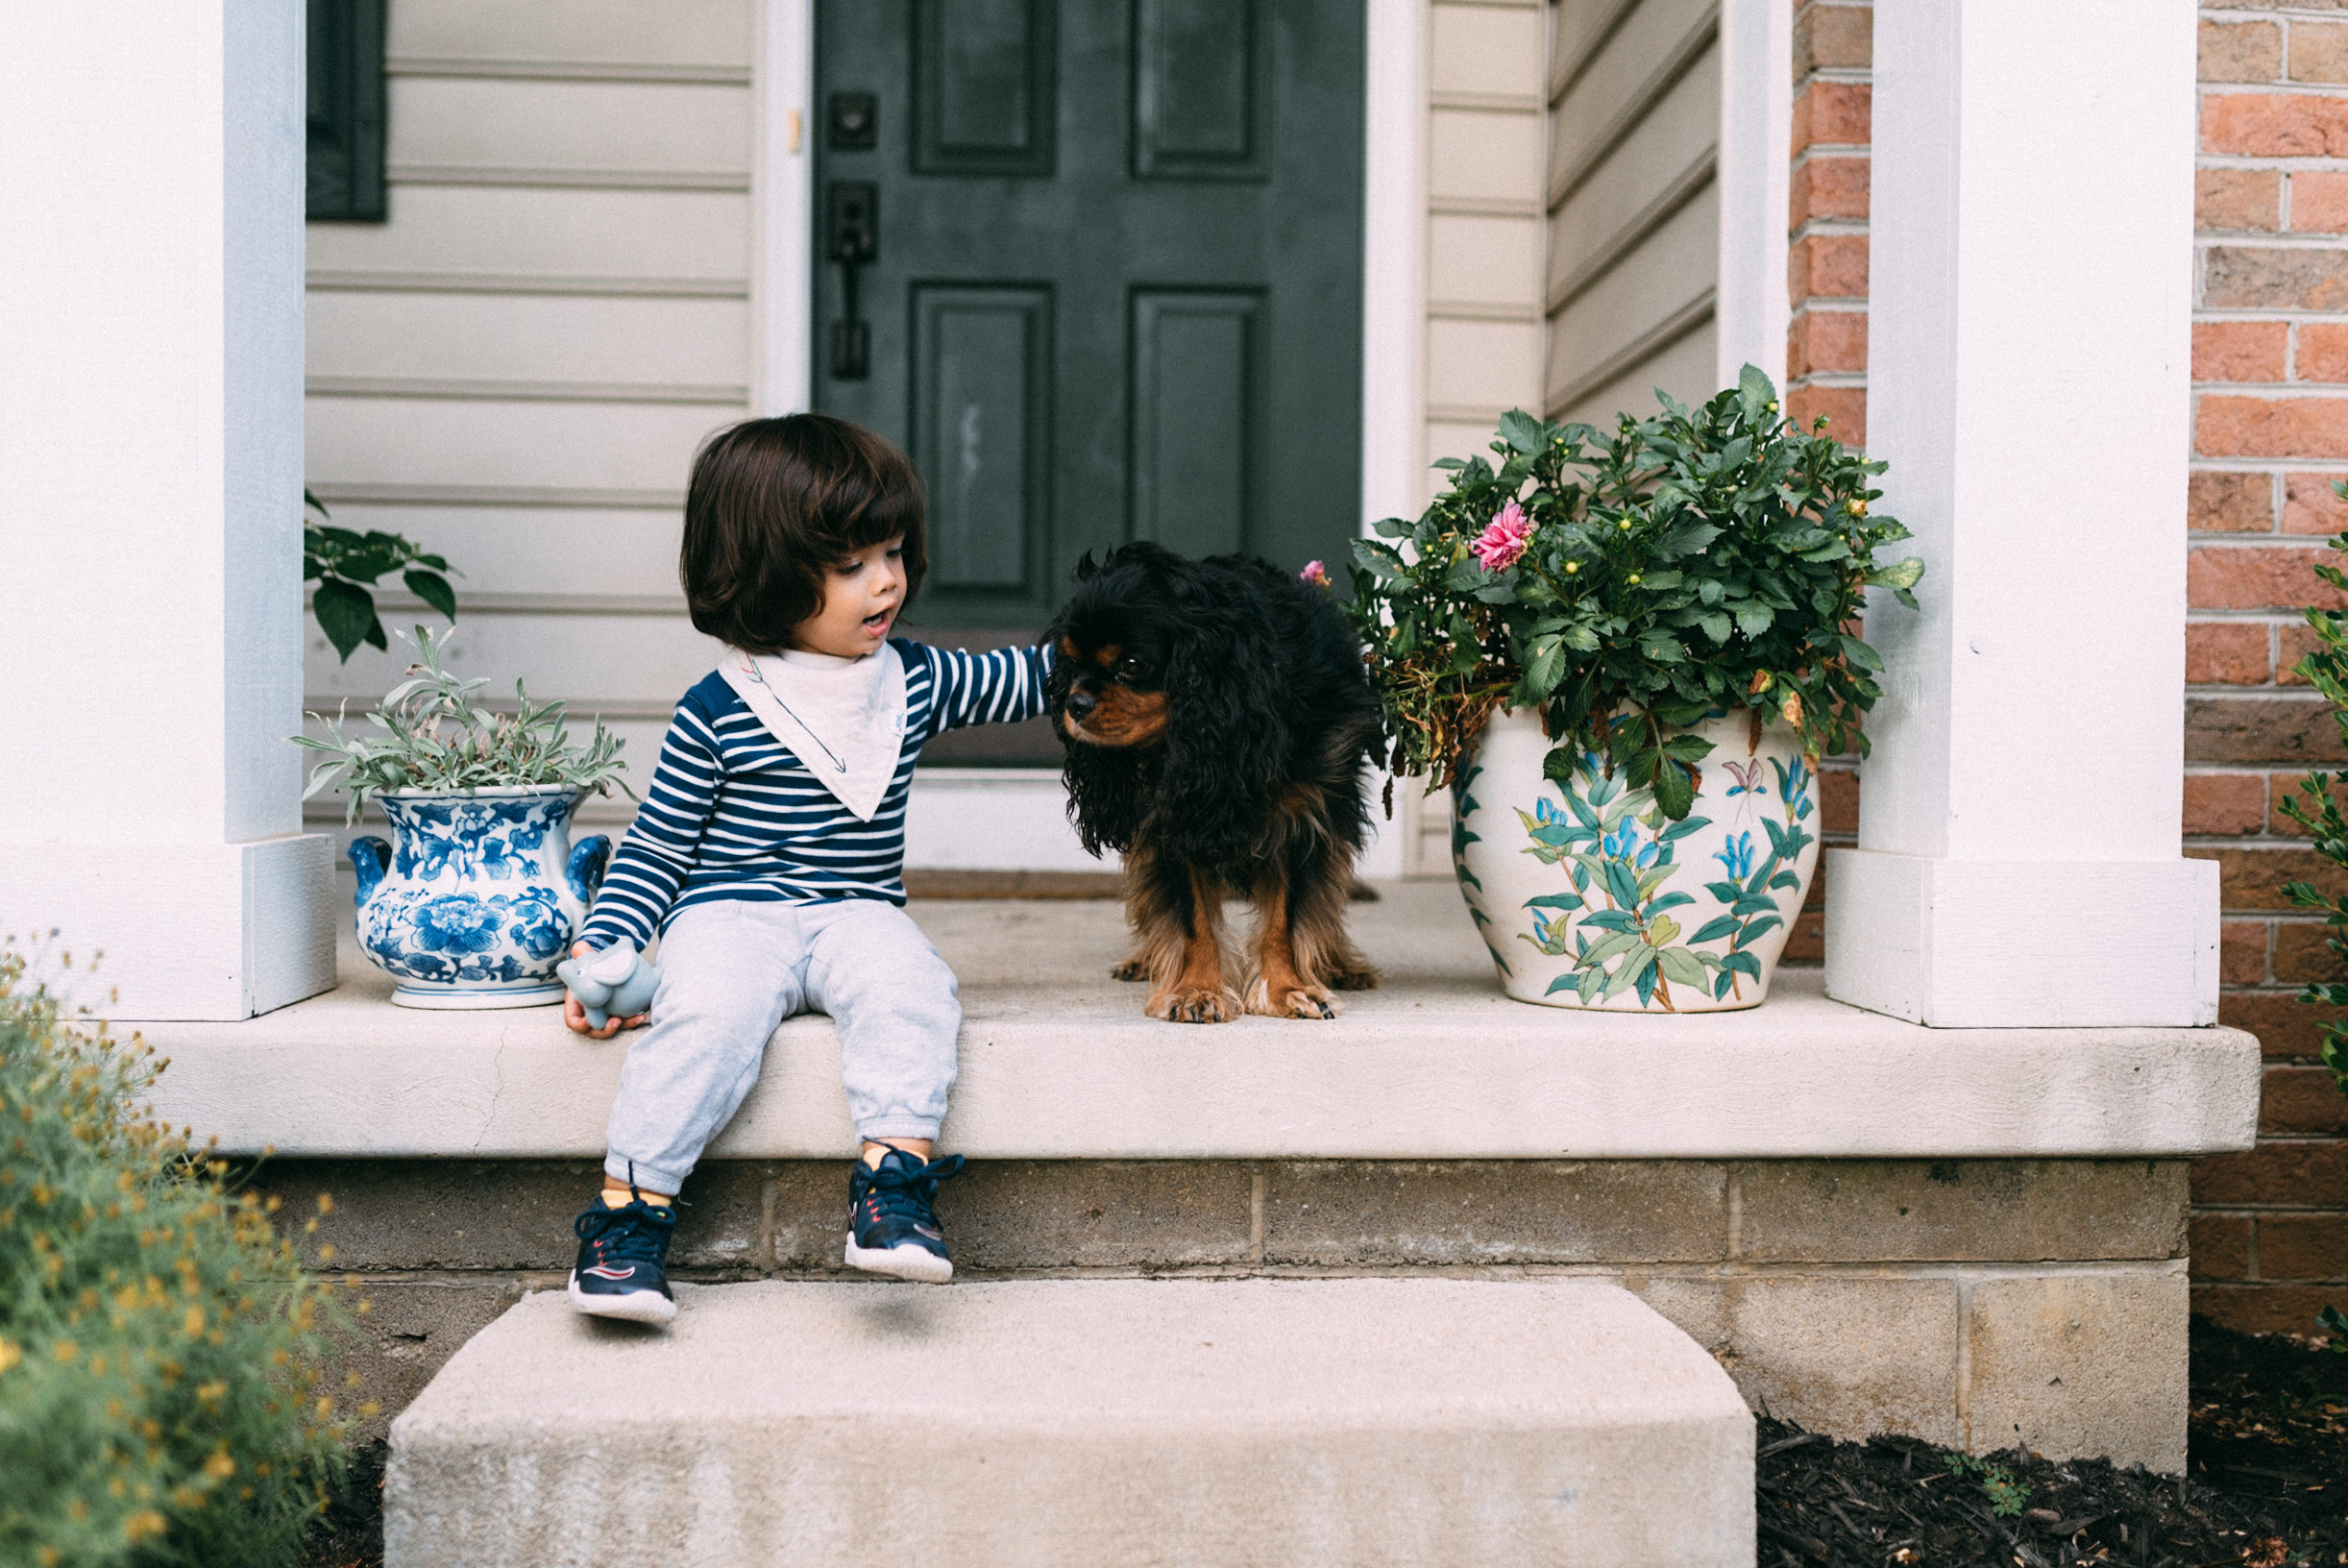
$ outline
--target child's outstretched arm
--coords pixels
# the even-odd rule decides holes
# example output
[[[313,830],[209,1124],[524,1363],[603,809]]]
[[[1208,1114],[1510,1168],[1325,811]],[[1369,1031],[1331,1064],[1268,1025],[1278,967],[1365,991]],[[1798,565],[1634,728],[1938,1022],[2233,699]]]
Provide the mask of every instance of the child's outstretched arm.
[[[720,770],[717,741],[705,719],[690,701],[677,708],[641,807],[612,860],[574,951],[575,957],[624,940],[640,950],[648,944],[692,868],[715,804]],[[576,998],[566,998],[565,1017],[572,1029],[602,1038],[644,1021],[646,1015],[612,1019],[601,1028],[591,1028]]]
[[[936,689],[929,734],[978,724],[1015,723],[1039,717],[1046,713],[1046,681],[1055,654],[1049,646],[1004,648],[982,653],[918,645],[919,653],[929,661]]]

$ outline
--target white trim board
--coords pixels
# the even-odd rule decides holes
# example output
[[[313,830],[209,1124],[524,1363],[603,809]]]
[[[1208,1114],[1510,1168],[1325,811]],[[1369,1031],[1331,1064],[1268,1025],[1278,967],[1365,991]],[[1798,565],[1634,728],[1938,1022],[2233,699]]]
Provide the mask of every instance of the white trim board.
[[[1056,771],[1012,768],[917,768],[907,811],[907,867],[919,870],[1115,870],[1121,859],[1112,852],[1097,860],[1086,853],[1066,817],[1066,793]],[[1373,773],[1366,783],[1371,806],[1371,839],[1357,870],[1372,880],[1405,875],[1403,817],[1398,805],[1395,822],[1385,822],[1377,803],[1386,782],[1384,773]]]

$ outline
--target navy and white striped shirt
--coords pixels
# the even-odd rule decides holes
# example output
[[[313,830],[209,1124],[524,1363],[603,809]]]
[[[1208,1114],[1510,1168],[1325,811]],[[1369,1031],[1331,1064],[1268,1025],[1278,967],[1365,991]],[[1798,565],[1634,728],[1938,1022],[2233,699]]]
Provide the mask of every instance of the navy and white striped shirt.
[[[711,672],[680,700],[640,810],[610,866],[581,937],[599,949],[624,938],[641,948],[684,907],[716,900],[804,902],[859,896],[903,904],[904,819],[913,772],[920,748],[939,733],[967,725],[1022,721],[1044,713],[1049,653],[1043,648],[1009,648],[979,654],[892,638],[905,668],[905,737],[894,773],[870,821],[859,821],[795,754],[773,737],[719,672]]]

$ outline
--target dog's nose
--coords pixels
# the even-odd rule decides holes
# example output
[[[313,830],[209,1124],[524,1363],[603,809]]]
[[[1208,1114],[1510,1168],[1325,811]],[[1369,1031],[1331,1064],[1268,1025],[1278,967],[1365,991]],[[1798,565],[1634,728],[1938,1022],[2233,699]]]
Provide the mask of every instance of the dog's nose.
[[[1072,691],[1064,701],[1064,710],[1072,720],[1082,721],[1098,707],[1098,700],[1094,696],[1083,691]]]

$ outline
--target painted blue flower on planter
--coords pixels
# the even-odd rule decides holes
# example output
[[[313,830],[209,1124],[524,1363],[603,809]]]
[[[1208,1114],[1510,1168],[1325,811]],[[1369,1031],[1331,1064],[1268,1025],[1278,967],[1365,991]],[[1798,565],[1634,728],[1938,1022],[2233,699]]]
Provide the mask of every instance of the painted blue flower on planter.
[[[1567,812],[1557,812],[1545,797],[1536,797],[1534,813],[1517,812],[1534,844],[1525,852],[1569,870],[1575,889],[1528,899],[1535,923],[1534,935],[1520,937],[1550,956],[1573,956],[1574,969],[1551,982],[1550,993],[1572,989],[1585,1004],[1634,990],[1643,1007],[1657,998],[1670,1010],[1672,984],[1700,986],[1710,958],[1677,942],[1683,930],[1670,911],[1695,902],[1691,894],[1663,889],[1679,869],[1674,860],[1677,841],[1711,824],[1708,819],[1694,816],[1673,823],[1655,807],[1650,789],[1628,790],[1591,754],[1571,777],[1556,782]]]
[[[1807,820],[1814,810],[1808,794],[1813,774],[1806,758],[1798,754],[1790,767],[1780,763],[1774,756],[1769,759],[1777,775],[1780,796],[1785,801],[1789,823],[1797,823]]]
[[[1727,877],[1741,879],[1751,875],[1753,849],[1750,831],[1747,830],[1729,837],[1712,858],[1721,862]]]
[[[561,950],[569,934],[569,921],[551,899],[534,892],[515,897],[513,905],[514,921],[508,928],[508,936],[532,959],[543,960],[553,956]]]
[[[497,944],[501,923],[499,914],[471,896],[456,894],[435,897],[418,906],[413,913],[419,945],[429,952],[483,953]]]

